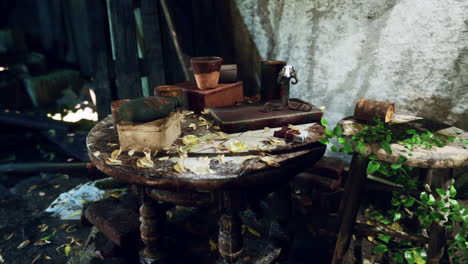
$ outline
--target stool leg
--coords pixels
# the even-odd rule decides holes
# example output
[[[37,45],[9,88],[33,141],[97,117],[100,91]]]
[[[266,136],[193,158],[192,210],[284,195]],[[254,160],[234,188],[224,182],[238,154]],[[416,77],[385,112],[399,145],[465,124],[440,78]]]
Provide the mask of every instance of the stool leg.
[[[161,230],[166,218],[166,214],[165,209],[161,206],[157,204],[159,203],[146,195],[146,190],[143,190],[142,199],[142,204],[140,208],[140,219],[141,223],[140,228],[140,232],[141,238],[145,246],[144,250],[140,252],[140,264],[152,264],[161,263],[162,254],[160,250]]]
[[[429,245],[427,253],[427,264],[433,264],[440,263],[440,260],[443,256],[446,243],[446,232],[445,228],[441,225],[437,223],[432,223],[428,231],[429,239]],[[436,197],[436,202],[440,199],[435,191],[436,188],[440,188],[445,190],[449,189],[452,183],[453,171],[452,169],[428,169],[426,175],[426,183],[430,186],[434,196]]]
[[[354,154],[352,160],[349,176],[346,182],[344,195],[340,205],[340,215],[338,216],[340,219],[340,226],[333,256],[332,264],[339,264],[343,263],[343,258],[349,246],[350,240],[352,233],[352,228],[355,222],[355,221],[359,207],[359,198],[367,177],[366,171],[367,169],[368,159],[362,157],[357,154]]]
[[[238,192],[222,192],[220,199],[220,205],[222,214],[219,221],[219,230],[218,247],[221,258],[219,263],[235,263],[240,256],[243,248],[242,229],[242,223],[239,214],[242,202],[242,195]]]

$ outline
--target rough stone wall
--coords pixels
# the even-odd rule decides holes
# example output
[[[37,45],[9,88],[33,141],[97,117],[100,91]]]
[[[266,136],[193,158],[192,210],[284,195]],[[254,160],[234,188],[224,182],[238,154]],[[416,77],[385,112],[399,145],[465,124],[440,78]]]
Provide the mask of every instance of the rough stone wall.
[[[318,105],[327,106],[326,117],[333,123],[352,113],[355,102],[360,98],[392,101],[397,103],[397,112],[414,114],[447,122],[468,130],[468,0],[233,0],[232,5],[235,30],[235,42],[240,64],[248,85],[253,89],[259,84],[259,60],[271,59],[286,60],[295,67],[301,82],[292,87],[292,96],[309,100]]]

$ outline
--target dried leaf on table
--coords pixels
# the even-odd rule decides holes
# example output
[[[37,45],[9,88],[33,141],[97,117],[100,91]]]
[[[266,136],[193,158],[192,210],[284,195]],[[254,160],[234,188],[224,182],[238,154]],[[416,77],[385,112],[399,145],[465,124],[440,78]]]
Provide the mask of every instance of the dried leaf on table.
[[[218,156],[217,154],[217,160],[222,164],[226,163],[225,162],[225,158],[224,160],[225,156],[223,154],[219,154]]]
[[[182,114],[186,116],[194,114],[194,111],[182,111]]]
[[[133,155],[135,151],[132,149],[128,151],[128,156],[133,156]]]
[[[230,141],[227,146],[227,149],[232,152],[240,152],[248,150],[248,146],[243,142],[236,140],[232,141]]]
[[[194,135],[187,135],[182,138],[182,140],[184,145],[190,145],[197,144],[199,141],[198,137]]]
[[[39,240],[33,243],[35,244],[32,245],[39,246],[45,245],[48,244],[52,243],[48,240]]]
[[[110,147],[116,146],[119,144],[113,143],[107,143],[107,146],[112,146]]]
[[[220,130],[222,129],[218,126],[214,126],[212,127],[216,130]]]
[[[38,193],[38,195],[42,197],[43,195],[44,197],[46,193],[41,191],[41,192]]]
[[[44,258],[44,259],[49,260],[53,259],[49,256],[45,255]]]
[[[76,226],[74,225],[70,225],[64,230],[68,233],[74,232],[77,230],[73,228]]]
[[[30,242],[30,240],[26,240],[24,241],[17,246],[17,249],[21,249],[27,246]]]
[[[201,114],[207,115],[209,113],[209,109],[207,108],[205,109],[202,111],[201,110]]]
[[[151,159],[147,159],[149,158],[145,156],[146,157],[141,158],[137,160],[137,167],[144,168],[150,168],[154,167],[154,163]]]
[[[300,128],[294,125],[290,124],[289,123],[288,128],[290,128],[291,130],[300,131]]]
[[[186,171],[185,167],[184,166],[181,162],[179,162],[174,165],[174,170],[178,172],[179,173],[185,173]]]
[[[106,160],[106,164],[111,165],[122,165],[122,161],[120,160],[109,158]]]
[[[271,138],[270,138],[268,142],[272,145],[278,146],[282,146],[286,145],[286,141],[285,140],[273,137]]]
[[[97,151],[93,152],[93,155],[96,157],[100,157],[98,156],[102,153],[100,151]]]
[[[191,125],[190,123],[188,127],[193,129],[194,130],[198,129],[197,128],[197,125],[195,123],[191,123]]]
[[[326,107],[322,105],[322,106],[317,107],[322,111],[323,111],[327,108]]]
[[[115,150],[111,153],[111,154],[110,158],[115,159],[117,159],[120,154],[121,154],[122,149],[120,148]]]
[[[268,127],[264,127],[264,133],[268,133],[270,130],[270,128]]]
[[[158,158],[159,161],[162,161],[170,159],[169,158],[169,156],[166,156]]]
[[[264,162],[268,165],[274,167],[280,167],[280,164],[275,161],[274,160],[271,156],[263,156],[265,157],[261,157],[260,160]]]

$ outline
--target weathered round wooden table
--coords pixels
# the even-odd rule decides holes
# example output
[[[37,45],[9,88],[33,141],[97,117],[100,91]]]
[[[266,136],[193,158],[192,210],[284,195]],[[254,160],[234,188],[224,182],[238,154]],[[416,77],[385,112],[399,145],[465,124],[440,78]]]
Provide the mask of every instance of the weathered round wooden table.
[[[396,115],[390,126],[397,130],[405,131],[409,129],[428,130],[437,135],[454,136],[458,138],[454,141],[441,148],[435,147],[428,149],[417,147],[410,151],[402,144],[395,143],[391,144],[392,154],[388,153],[380,147],[380,143],[371,143],[365,144],[365,151],[353,154],[349,177],[346,183],[344,195],[341,202],[339,212],[340,226],[333,258],[333,264],[339,264],[343,262],[343,258],[348,248],[352,231],[352,227],[355,221],[359,207],[359,198],[367,177],[366,171],[369,160],[366,158],[372,153],[376,154],[378,160],[390,163],[398,163],[399,156],[404,156],[407,160],[404,165],[422,168],[425,174],[426,182],[432,189],[441,188],[446,190],[451,186],[453,174],[453,168],[468,167],[468,148],[464,143],[468,137],[468,133],[462,130],[443,123],[412,116]],[[439,263],[444,251],[445,242],[445,230],[439,225],[433,224],[428,232],[429,234],[428,263]],[[367,125],[351,117],[339,121],[345,136],[351,136],[357,134]],[[460,137],[463,141],[457,140]]]
[[[141,236],[146,248],[140,253],[141,263],[161,263],[160,238],[161,226],[164,222],[166,214],[159,201],[181,205],[198,206],[216,202],[220,204],[221,214],[219,222],[219,236],[218,247],[222,262],[231,263],[236,261],[242,252],[241,221],[238,214],[243,209],[246,195],[272,191],[286,183],[303,169],[312,165],[322,157],[326,148],[316,140],[323,136],[324,128],[317,123],[298,126],[310,132],[304,143],[279,142],[272,137],[274,129],[226,135],[218,132],[206,116],[186,115],[182,125],[182,135],[196,135],[200,140],[199,144],[184,147],[181,139],[176,140],[173,147],[152,157],[155,166],[147,168],[137,167],[137,160],[143,158],[145,153],[139,152],[129,155],[128,150],[123,150],[117,158],[122,161],[122,165],[112,165],[106,162],[112,152],[119,148],[117,135],[114,133],[112,120],[109,116],[97,124],[89,133],[87,139],[88,153],[94,165],[105,174],[137,186],[140,191],[142,205],[140,209]],[[245,142],[248,148],[238,152],[229,151],[225,146],[229,146],[230,141]],[[187,152],[187,156],[180,155],[181,150]]]

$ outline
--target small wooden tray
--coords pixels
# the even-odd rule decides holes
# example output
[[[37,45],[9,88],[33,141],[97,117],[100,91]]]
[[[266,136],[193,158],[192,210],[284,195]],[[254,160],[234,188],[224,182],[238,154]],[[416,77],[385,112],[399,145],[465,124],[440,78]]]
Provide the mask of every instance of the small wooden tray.
[[[296,111],[288,109],[284,109],[279,111],[264,112],[263,104],[246,104],[236,106],[211,108],[209,114],[219,125],[222,131],[229,133],[235,133],[244,131],[261,129],[265,127],[280,127],[284,125],[293,124],[293,125],[317,122],[321,119],[323,112],[314,105],[309,112],[301,111]],[[292,107],[298,106],[301,103],[292,101],[290,103]]]

